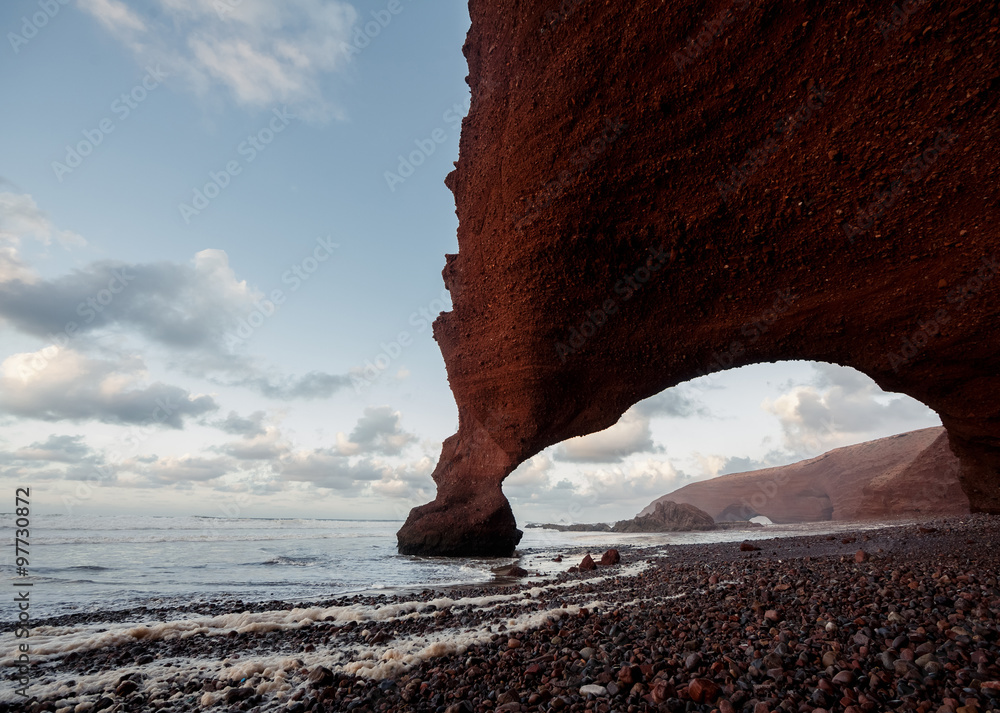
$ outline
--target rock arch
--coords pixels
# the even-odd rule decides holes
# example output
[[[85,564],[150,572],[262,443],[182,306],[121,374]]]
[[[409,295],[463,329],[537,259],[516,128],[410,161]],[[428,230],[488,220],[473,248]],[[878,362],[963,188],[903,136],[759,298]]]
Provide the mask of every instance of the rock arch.
[[[909,394],[938,412],[962,466],[961,481],[975,511],[1000,512],[1000,290],[998,104],[1000,69],[997,23],[988,2],[959,8],[934,0],[898,19],[882,3],[837,1],[707,2],[562,3],[470,0],[472,24],[465,46],[473,104],[462,128],[460,159],[446,181],[458,205],[459,254],[447,256],[444,278],[454,306],[433,325],[459,409],[459,431],[446,441],[434,477],[439,489],[435,502],[414,509],[398,535],[400,552],[430,554],[510,554],[520,537],[500,483],[519,463],[551,444],[611,426],[632,403],[705,373],[760,362],[802,358],[851,366],[872,377],[883,390]]]

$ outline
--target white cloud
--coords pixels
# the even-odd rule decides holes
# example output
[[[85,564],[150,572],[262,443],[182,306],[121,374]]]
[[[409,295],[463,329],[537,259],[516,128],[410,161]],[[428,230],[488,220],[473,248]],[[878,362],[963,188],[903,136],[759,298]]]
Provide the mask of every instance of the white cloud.
[[[213,422],[211,425],[215,426],[228,433],[244,436],[249,438],[266,433],[266,427],[262,424],[266,415],[264,411],[257,411],[253,413],[248,417],[241,417],[234,411],[230,411],[227,417],[220,421]]]
[[[310,450],[302,450],[291,452],[277,464],[283,479],[292,481],[309,482],[320,487],[342,490],[356,488],[357,484],[380,479],[384,471],[370,461],[364,460],[351,463],[349,458],[330,448],[319,448]]]
[[[80,8],[91,14],[110,31],[117,34],[145,32],[147,28],[144,22],[122,2],[115,0],[77,0]]]
[[[262,433],[256,433],[239,441],[235,441],[219,446],[218,450],[238,460],[249,461],[271,461],[279,458],[289,451],[290,445],[283,439],[279,430],[272,426],[267,426]]]
[[[203,482],[219,478],[236,469],[233,462],[229,459],[222,457],[212,458],[185,455],[159,458],[155,461],[138,468],[133,463],[127,470],[138,471],[151,485],[167,485],[180,483]]]
[[[79,235],[71,231],[57,229],[44,212],[39,209],[31,195],[4,191],[0,193],[0,284],[16,280],[27,283],[34,282],[38,277],[22,262],[19,250],[22,240],[30,238],[48,247],[54,241],[66,248],[86,245],[86,241]]]
[[[667,461],[651,458],[634,461],[614,467],[567,473],[567,467],[554,464],[544,452],[524,463],[504,481],[504,491],[521,518],[536,522],[572,523],[611,522],[631,517],[653,500],[683,485],[689,478]]]
[[[372,495],[396,501],[396,517],[404,517],[409,506],[424,503],[433,498],[435,488],[431,475],[435,466],[435,460],[425,455],[415,463],[385,471],[381,479],[370,484]]]
[[[116,361],[92,359],[73,350],[54,347],[36,353],[20,353],[9,356],[0,365],[0,412],[16,416],[47,421],[93,421],[122,424],[158,424],[181,429],[185,418],[213,411],[218,407],[213,398],[207,395],[194,395],[179,387],[156,382],[150,384],[144,362],[137,356],[125,356]]]
[[[503,487],[507,492],[519,489],[529,496],[533,492],[542,490],[550,486],[549,475],[553,467],[553,461],[543,452],[524,462],[504,480]]]
[[[905,395],[886,394],[868,377],[853,369],[818,362],[814,367],[816,375],[811,384],[792,386],[788,391],[773,399],[765,399],[760,406],[763,410],[776,416],[782,428],[785,448],[799,458],[811,457],[829,449],[897,432],[938,425],[940,421],[929,408]]]
[[[363,415],[357,422],[350,435],[346,436],[342,433],[337,433],[337,450],[341,455],[369,454],[388,455],[398,455],[418,440],[416,436],[403,430],[401,424],[402,414],[388,406],[366,407]]]
[[[12,242],[16,244],[20,239],[30,237],[47,246],[54,240],[64,247],[75,247],[87,245],[83,237],[71,231],[57,229],[44,212],[40,210],[31,195],[6,192],[0,192],[0,242]]]
[[[658,497],[676,488],[685,477],[668,461],[647,459],[643,461],[630,463],[627,467],[618,467],[608,470],[585,471],[583,475],[587,484],[580,490],[582,495],[595,497],[600,500],[618,503],[629,502],[647,504],[646,499]]]
[[[706,407],[691,397],[687,386],[678,386],[663,391],[636,404],[632,409],[647,417],[654,417],[661,416],[677,418],[687,418],[693,416],[706,417],[711,414]]]
[[[654,452],[659,450],[652,441],[649,416],[634,407],[625,412],[616,424],[602,431],[584,436],[570,439],[559,445],[554,454],[555,459],[561,461],[610,463],[623,461],[629,455],[642,452]]]
[[[146,10],[131,9],[116,0],[81,0],[81,7],[95,17],[113,36],[134,52],[140,63],[162,63],[166,72],[181,79],[195,92],[208,96],[216,86],[223,86],[238,104],[253,108],[267,108],[286,103],[308,120],[325,120],[339,113],[327,97],[330,76],[344,69],[349,63],[350,32],[358,16],[351,4],[337,0],[287,0],[277,3],[266,0],[159,0]]]
[[[82,442],[83,436],[51,435],[45,442],[36,442],[12,452],[0,452],[0,463],[7,463],[20,461],[37,462],[43,462],[78,463],[81,459],[93,457],[94,453],[87,445]]]
[[[713,478],[718,476],[726,466],[728,462],[726,458],[720,455],[705,455],[699,452],[693,452],[692,456],[698,464],[701,475],[707,478]]]
[[[207,249],[196,253],[189,264],[163,262],[136,264],[107,261],[93,263],[62,276],[46,280],[36,279],[30,284],[0,281],[0,315],[25,333],[41,336],[63,332],[71,322],[77,335],[118,325],[170,346],[225,351],[225,334],[234,332],[240,319],[251,313],[263,295],[236,277],[223,250]]]
[[[0,317],[26,334],[47,338],[55,334],[62,344],[83,351],[94,333],[112,331],[129,340],[139,336],[166,347],[182,356],[170,365],[195,376],[212,379],[221,385],[251,389],[269,398],[285,400],[325,398],[350,384],[349,376],[314,371],[301,376],[285,376],[243,353],[244,340],[255,332],[250,325],[262,325],[275,308],[264,304],[264,295],[237,277],[224,250],[208,249],[200,251],[186,264],[166,262],[145,263],[97,262],[52,279],[34,279],[29,282],[0,279]]]

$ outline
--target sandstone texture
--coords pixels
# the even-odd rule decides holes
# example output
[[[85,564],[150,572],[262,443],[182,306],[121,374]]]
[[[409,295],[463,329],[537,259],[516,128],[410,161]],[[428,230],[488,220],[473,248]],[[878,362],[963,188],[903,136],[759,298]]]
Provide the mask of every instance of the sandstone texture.
[[[700,375],[753,363],[799,358],[851,366],[872,377],[884,390],[906,393],[936,410],[960,463],[959,479],[974,511],[1000,513],[1000,292],[998,288],[1000,37],[995,3],[930,0],[897,17],[885,3],[851,1],[683,2],[679,0],[567,3],[470,0],[471,27],[465,46],[472,103],[462,128],[459,162],[446,179],[457,205],[459,252],[447,257],[443,275],[454,306],[433,324],[458,407],[460,429],[446,441],[435,474],[437,499],[414,510],[398,535],[400,552],[422,554],[508,554],[521,538],[500,483],[519,463],[551,444],[609,427],[635,402]]]
[[[617,522],[613,529],[614,532],[628,533],[706,531],[716,529],[716,525],[712,516],[692,504],[661,499],[634,518]]]
[[[948,446],[947,435],[941,427],[924,429],[834,450],[814,458],[785,466],[727,475],[688,485],[658,499],[641,511],[638,516],[650,515],[661,502],[687,503],[703,510],[717,520],[766,516],[776,523],[796,523],[835,520],[890,519],[969,514],[969,503],[958,480],[959,462]]]

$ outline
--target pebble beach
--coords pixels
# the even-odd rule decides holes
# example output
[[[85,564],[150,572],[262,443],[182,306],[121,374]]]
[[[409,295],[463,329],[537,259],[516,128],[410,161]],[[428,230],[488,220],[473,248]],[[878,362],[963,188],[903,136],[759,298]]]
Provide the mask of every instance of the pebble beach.
[[[33,623],[29,698],[19,697],[14,637],[3,634],[0,711],[171,711],[431,711],[442,713],[485,711],[688,711],[753,713],[915,711],[922,713],[986,713],[1000,710],[1000,587],[1000,518],[978,515],[827,535],[695,545],[619,548],[620,563],[546,577],[521,577],[500,577],[488,584],[382,595],[361,594],[294,606],[281,601],[200,603],[194,606],[71,614]],[[586,550],[565,552],[565,568],[580,564]]]

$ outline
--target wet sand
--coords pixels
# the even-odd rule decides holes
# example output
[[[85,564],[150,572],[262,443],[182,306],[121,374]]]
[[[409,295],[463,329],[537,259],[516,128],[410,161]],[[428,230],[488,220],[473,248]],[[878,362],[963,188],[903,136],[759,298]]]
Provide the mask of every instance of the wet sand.
[[[76,614],[36,623],[32,632],[33,668],[28,702],[15,695],[10,636],[5,636],[0,711],[316,711],[706,711],[817,711],[902,711],[970,713],[1000,710],[1000,589],[1000,517],[975,516],[848,533],[754,541],[761,550],[743,551],[738,543],[621,548],[622,564],[545,579],[501,580],[486,586],[346,597],[294,607],[284,602],[203,604],[193,608]],[[582,559],[579,551],[563,560],[567,568]]]

